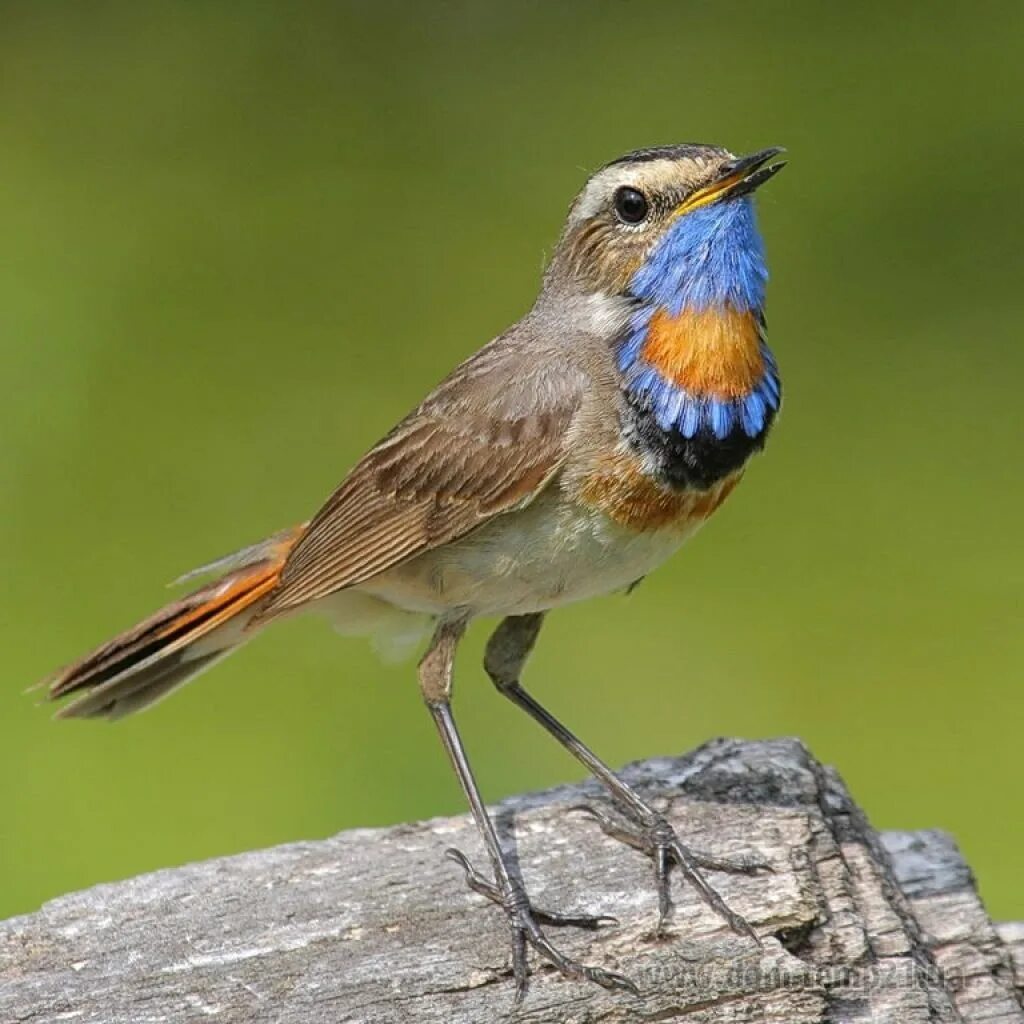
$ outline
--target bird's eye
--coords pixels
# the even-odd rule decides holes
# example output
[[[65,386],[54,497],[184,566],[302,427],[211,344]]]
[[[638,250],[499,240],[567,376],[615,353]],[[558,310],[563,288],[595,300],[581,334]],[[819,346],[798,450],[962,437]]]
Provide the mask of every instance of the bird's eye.
[[[646,218],[649,209],[647,200],[643,193],[633,187],[623,186],[616,191],[614,199],[614,207],[616,214],[621,221],[627,224],[638,224]]]

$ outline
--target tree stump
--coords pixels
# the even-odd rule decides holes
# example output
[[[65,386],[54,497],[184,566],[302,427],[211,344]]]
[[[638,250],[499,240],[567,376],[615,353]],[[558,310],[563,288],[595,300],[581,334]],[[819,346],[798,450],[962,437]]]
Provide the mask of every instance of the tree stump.
[[[833,770],[820,765],[798,741],[745,742],[719,739],[684,757],[655,759],[627,767],[623,775],[659,804],[693,849],[727,862],[762,861],[768,868],[754,873],[712,872],[712,884],[757,928],[763,946],[736,936],[677,878],[672,935],[655,938],[656,908],[650,859],[606,837],[575,805],[605,801],[590,783],[509,799],[496,807],[496,819],[537,907],[614,915],[619,923],[592,933],[560,928],[553,936],[565,953],[630,976],[641,990],[639,998],[567,980],[536,961],[526,1002],[513,1014],[507,930],[499,909],[465,887],[461,870],[443,854],[455,845],[484,867],[486,856],[467,816],[346,832],[324,841],[304,842],[159,872],[61,897],[29,915],[0,924],[0,1020],[6,1024],[179,1024],[198,1021],[292,1024],[359,1022],[477,1024],[511,1018],[533,1022],[649,1022],[800,1024],[957,1022],[1024,1023],[1024,924],[993,925],[978,898],[971,874],[950,838],[938,831],[875,833]]]

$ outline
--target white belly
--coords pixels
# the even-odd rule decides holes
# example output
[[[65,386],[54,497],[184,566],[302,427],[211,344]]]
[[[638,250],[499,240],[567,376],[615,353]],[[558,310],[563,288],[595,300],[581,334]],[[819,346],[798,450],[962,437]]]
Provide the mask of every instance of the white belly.
[[[361,585],[358,589],[405,610],[437,615],[456,609],[467,609],[472,616],[494,616],[541,611],[627,587],[667,560],[699,525],[638,533],[625,530],[601,513],[559,503],[550,491],[525,509],[502,516],[458,542],[420,556]]]

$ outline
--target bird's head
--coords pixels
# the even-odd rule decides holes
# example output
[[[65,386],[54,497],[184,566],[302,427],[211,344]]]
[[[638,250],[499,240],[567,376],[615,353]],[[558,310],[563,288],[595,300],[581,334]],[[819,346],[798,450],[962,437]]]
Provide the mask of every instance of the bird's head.
[[[570,309],[576,326],[609,339],[627,400],[669,438],[727,440],[738,435],[755,447],[762,444],[781,402],[778,368],[764,338],[764,292],[767,274],[762,243],[755,223],[752,194],[784,166],[771,160],[782,151],[772,147],[742,158],[714,145],[685,144],[635,151],[601,168],[591,177],[571,207],[563,234],[548,270],[540,302],[555,298],[549,308]]]
[[[718,146],[684,144],[634,151],[606,165],[593,174],[572,205],[546,280],[550,287],[566,287],[577,293],[628,297],[677,312],[729,306],[744,311],[761,307],[766,276],[763,251],[753,214],[751,194],[784,166],[770,162],[782,149],[772,147],[741,158]]]

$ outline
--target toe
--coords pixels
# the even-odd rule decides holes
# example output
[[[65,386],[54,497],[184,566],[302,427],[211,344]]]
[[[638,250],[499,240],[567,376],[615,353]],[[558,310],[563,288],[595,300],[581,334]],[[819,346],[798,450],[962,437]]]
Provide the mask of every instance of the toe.
[[[607,989],[626,991],[639,998],[640,991],[634,982],[626,976],[599,968],[585,968],[586,977],[591,981]]]

